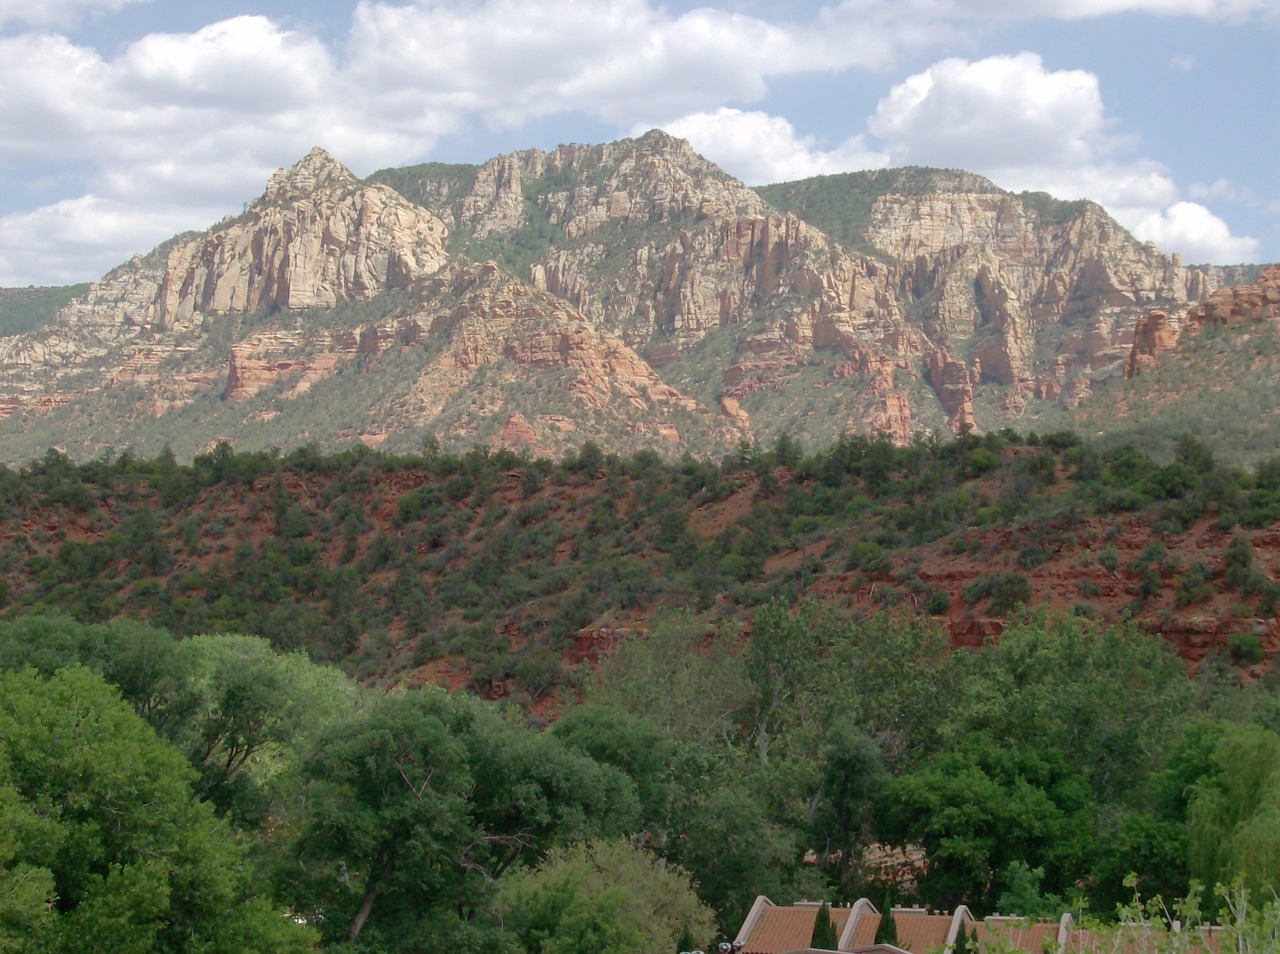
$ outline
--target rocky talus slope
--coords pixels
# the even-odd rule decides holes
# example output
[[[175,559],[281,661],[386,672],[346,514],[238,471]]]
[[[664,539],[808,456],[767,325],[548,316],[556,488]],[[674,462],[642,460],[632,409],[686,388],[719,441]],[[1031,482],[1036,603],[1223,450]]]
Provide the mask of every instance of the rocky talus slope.
[[[930,170],[887,170],[751,190],[673,138],[656,130],[634,140],[513,153],[477,167],[436,165],[384,171],[363,182],[319,148],[275,177],[248,210],[202,234],[181,236],[111,272],[36,333],[0,339],[0,443],[6,460],[23,460],[55,442],[79,457],[128,443],[145,454],[167,442],[183,457],[226,437],[242,448],[362,442],[404,449],[433,432],[449,447],[482,441],[555,455],[591,439],[618,451],[649,445],[667,453],[722,453],[744,440],[771,441],[783,431],[814,445],[848,432],[886,432],[900,442],[920,433],[1060,418],[1098,387],[1123,374],[1138,317],[1156,307],[1175,314],[1210,294],[1225,278],[1218,270],[1189,268],[1130,237],[1096,205],[1013,195],[974,175]]]

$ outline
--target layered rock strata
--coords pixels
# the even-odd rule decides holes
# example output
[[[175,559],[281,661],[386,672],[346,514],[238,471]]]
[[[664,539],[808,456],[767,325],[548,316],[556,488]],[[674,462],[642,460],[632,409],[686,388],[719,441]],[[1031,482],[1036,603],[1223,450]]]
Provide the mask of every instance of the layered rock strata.
[[[57,396],[67,379],[88,375],[93,388],[93,365],[117,363],[130,341],[145,341],[145,348],[133,349],[133,361],[146,354],[152,365],[102,374],[106,382],[161,376],[160,364],[183,365],[182,353],[194,353],[193,340],[213,335],[228,324],[224,316],[286,309],[323,308],[405,287],[445,264],[447,229],[435,216],[384,186],[367,186],[323,150],[315,149],[291,169],[276,171],[265,192],[242,216],[225,220],[204,234],[179,236],[147,256],[138,256],[92,285],[84,297],[65,307],[50,326],[33,335],[0,340],[0,364],[4,369],[11,407],[23,407],[22,395]]]
[[[507,154],[473,169],[428,167],[406,193],[362,182],[320,149],[275,176],[245,213],[199,235],[184,235],[110,273],[37,334],[0,340],[5,375],[0,410],[44,412],[114,387],[145,392],[132,417],[167,414],[215,388],[224,406],[257,407],[244,429],[347,373],[390,375],[387,353],[407,356],[384,383],[340,391],[365,394],[382,419],[356,434],[306,431],[308,439],[382,441],[398,430],[431,428],[462,443],[480,439],[540,450],[616,428],[622,445],[719,454],[744,438],[768,441],[785,430],[814,445],[846,431],[884,431],[900,442],[928,430],[986,429],[1013,423],[1045,402],[1069,408],[1166,346],[1178,323],[1136,322],[1155,308],[1172,317],[1209,295],[1231,275],[1220,269],[1192,269],[1129,236],[1096,205],[1013,195],[969,173],[893,169],[849,177],[851,231],[842,245],[795,213],[779,209],[693,152],[687,143],[656,131],[634,140]],[[466,257],[497,249],[519,274]],[[367,314],[351,305],[382,296]]]

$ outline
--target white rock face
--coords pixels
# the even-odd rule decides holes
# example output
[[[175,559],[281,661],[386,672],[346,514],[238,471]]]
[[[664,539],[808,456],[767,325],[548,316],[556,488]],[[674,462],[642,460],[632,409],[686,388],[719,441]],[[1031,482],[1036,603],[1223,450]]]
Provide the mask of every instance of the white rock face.
[[[162,329],[189,325],[195,315],[254,311],[266,304],[286,309],[329,307],[342,300],[357,300],[407,285],[441,267],[446,261],[447,229],[439,219],[383,186],[364,186],[341,164],[317,148],[291,170],[276,172],[247,222],[236,222],[171,250],[155,300],[155,321]]]
[[[341,301],[364,299],[390,289],[404,287],[440,268],[447,260],[447,227],[428,211],[410,203],[385,186],[367,186],[322,149],[314,149],[294,167],[274,173],[264,194],[238,219],[230,220],[200,235],[178,237],[166,251],[136,257],[92,285],[84,297],[62,309],[53,324],[34,335],[0,340],[0,367],[5,368],[4,403],[9,412],[23,405],[25,396],[57,392],[60,380],[133,338],[148,337],[157,361],[172,351],[172,334],[198,331],[210,316],[252,312],[267,305],[287,310],[331,306]]]

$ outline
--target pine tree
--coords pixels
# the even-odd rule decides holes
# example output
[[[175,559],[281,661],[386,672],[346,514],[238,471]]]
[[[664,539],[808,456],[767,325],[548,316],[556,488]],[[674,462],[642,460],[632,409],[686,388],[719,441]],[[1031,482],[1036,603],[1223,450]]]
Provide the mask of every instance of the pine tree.
[[[958,932],[952,948],[952,954],[975,954],[971,937],[967,932],[963,923]]]
[[[895,946],[899,946],[896,923],[892,913],[891,903],[886,899],[885,907],[878,926],[874,940],[876,944],[883,944]]]
[[[686,923],[683,927],[677,945],[677,952],[691,952],[699,946],[693,936],[690,926]]]
[[[833,951],[837,949],[838,940],[835,928],[831,918],[829,904],[823,903],[816,916],[810,946],[810,948],[827,951]]]

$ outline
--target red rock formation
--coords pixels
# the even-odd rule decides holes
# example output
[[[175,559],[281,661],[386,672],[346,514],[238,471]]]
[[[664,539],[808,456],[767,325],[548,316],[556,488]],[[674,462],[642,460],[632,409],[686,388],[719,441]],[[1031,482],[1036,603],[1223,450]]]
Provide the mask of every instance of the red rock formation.
[[[1192,334],[1209,325],[1221,326],[1242,324],[1251,321],[1280,321],[1280,266],[1270,266],[1262,271],[1254,281],[1249,284],[1220,288],[1205,300],[1188,308],[1183,324],[1186,333]],[[1175,320],[1165,311],[1156,309],[1141,317],[1136,324],[1133,344],[1125,370],[1125,378],[1131,378],[1154,365],[1160,355],[1176,349],[1180,336]]]
[[[723,395],[720,401],[721,414],[737,426],[748,432],[750,428],[750,418],[747,412],[741,408],[739,401],[731,396]]]
[[[517,412],[509,415],[498,437],[498,445],[516,451],[528,451],[535,455],[540,453],[537,438],[524,415]]]
[[[1160,355],[1175,348],[1178,340],[1178,331],[1169,315],[1164,311],[1156,309],[1138,319],[1134,334],[1134,343],[1125,367],[1125,379],[1133,378],[1155,364]]]
[[[1280,320],[1280,264],[1268,267],[1250,284],[1219,289],[1205,301],[1189,309],[1186,320],[1188,328],[1198,328],[1209,324],[1220,325],[1231,325],[1247,321]]]
[[[962,362],[954,359],[943,349],[930,351],[926,357],[926,378],[937,395],[947,416],[948,426],[957,433],[964,427],[974,427],[976,423],[973,410],[973,380],[977,375],[971,376],[969,368]]]

